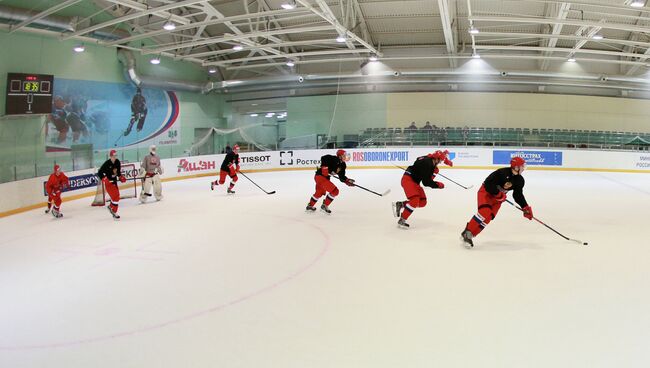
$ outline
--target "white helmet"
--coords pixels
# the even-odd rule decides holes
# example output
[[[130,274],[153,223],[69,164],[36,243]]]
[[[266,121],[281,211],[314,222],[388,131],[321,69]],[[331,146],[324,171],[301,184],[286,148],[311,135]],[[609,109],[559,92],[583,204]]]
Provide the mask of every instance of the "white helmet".
[[[151,145],[149,148],[150,153],[155,154],[156,152],[156,147],[155,145]]]

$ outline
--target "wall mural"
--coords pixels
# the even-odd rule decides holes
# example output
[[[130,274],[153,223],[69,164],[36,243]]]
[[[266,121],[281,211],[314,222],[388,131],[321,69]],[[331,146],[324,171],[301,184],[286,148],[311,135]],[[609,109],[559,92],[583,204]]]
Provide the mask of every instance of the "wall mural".
[[[92,144],[95,151],[155,144],[159,146],[180,144],[180,128],[177,122],[180,109],[178,99],[174,92],[155,89],[137,88],[130,84],[75,80],[55,78],[54,86],[53,109],[47,120],[46,137],[46,152],[70,151],[72,145],[81,144]]]

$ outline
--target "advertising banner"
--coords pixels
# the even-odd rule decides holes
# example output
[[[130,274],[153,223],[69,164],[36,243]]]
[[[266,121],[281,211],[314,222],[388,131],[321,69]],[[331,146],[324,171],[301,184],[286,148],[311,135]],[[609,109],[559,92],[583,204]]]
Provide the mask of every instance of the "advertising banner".
[[[563,153],[558,151],[539,151],[517,150],[493,150],[493,159],[492,163],[496,165],[504,165],[509,164],[511,159],[514,157],[521,157],[525,159],[527,165],[531,166],[535,165],[554,166],[562,166],[563,162]]]

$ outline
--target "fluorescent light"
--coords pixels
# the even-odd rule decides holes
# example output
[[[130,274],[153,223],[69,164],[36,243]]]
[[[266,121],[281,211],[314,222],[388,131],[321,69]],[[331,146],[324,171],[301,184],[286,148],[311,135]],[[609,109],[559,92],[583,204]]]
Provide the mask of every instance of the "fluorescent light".
[[[570,57],[566,60],[569,62],[576,62],[576,59],[574,57]]]
[[[79,44],[81,45],[76,45],[73,49],[75,52],[80,53],[85,51],[85,48],[83,44]]]
[[[378,61],[378,57],[377,56],[373,54],[373,55],[370,56],[369,59],[370,62],[374,62]]]
[[[602,35],[598,34],[595,35],[594,36],[593,34],[592,39],[597,40],[602,40],[604,37]]]
[[[295,8],[296,8],[295,2],[293,1],[288,1],[281,4],[281,7],[286,10],[291,10]]]
[[[637,0],[633,1],[629,4],[632,7],[640,8],[645,6],[645,1]]]
[[[161,62],[160,58],[152,58],[151,60],[150,58],[150,63],[156,65],[160,64]]]
[[[163,28],[164,29],[168,31],[172,31],[172,30],[176,29],[176,24],[170,21],[166,21],[168,22],[164,23]]]
[[[479,32],[480,31],[476,28],[472,26],[469,31],[470,34],[478,34]]]
[[[211,74],[213,74],[217,72],[216,68],[211,68],[207,71]]]
[[[268,117],[272,117],[276,114],[272,112],[270,112],[266,114],[265,117],[270,118]]]
[[[294,61],[292,60],[288,60],[286,63],[286,65],[290,67],[294,67],[295,65]]]
[[[259,115],[256,113],[251,113],[250,116],[252,117],[256,117]]]
[[[336,39],[337,42],[339,43],[343,43],[347,41],[346,37],[343,35],[339,35]]]
[[[477,53],[473,53],[472,56],[473,59],[479,59],[482,57]]]
[[[234,45],[232,49],[236,51],[239,51],[243,50],[243,46],[239,45]]]

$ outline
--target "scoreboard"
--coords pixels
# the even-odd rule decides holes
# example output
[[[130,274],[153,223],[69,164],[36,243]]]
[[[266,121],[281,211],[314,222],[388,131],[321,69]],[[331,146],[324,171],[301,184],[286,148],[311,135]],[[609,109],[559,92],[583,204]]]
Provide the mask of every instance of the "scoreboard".
[[[6,115],[27,114],[49,114],[52,110],[52,99],[54,76],[52,75],[13,73],[7,73],[6,102]]]

